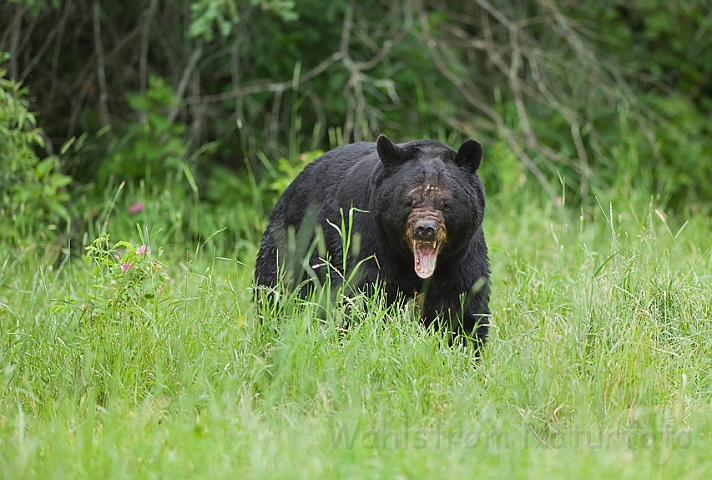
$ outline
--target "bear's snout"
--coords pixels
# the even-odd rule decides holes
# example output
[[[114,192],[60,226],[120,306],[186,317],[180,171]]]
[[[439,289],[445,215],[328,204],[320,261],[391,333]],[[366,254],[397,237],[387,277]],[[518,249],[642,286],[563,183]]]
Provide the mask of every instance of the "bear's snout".
[[[432,242],[436,241],[441,242],[445,240],[446,235],[446,231],[444,219],[441,212],[422,209],[414,209],[408,217],[406,231],[406,237],[409,244],[414,240],[422,242]]]
[[[428,209],[414,209],[411,213],[408,218],[405,235],[405,240],[412,252],[414,260],[415,273],[423,279],[428,278],[432,275],[435,269],[438,254],[446,241],[447,237],[447,233],[443,216],[439,211],[435,211]]]
[[[423,219],[416,221],[414,227],[413,238],[417,240],[430,242],[436,240],[436,235],[438,231],[438,226],[437,222],[433,219]]]

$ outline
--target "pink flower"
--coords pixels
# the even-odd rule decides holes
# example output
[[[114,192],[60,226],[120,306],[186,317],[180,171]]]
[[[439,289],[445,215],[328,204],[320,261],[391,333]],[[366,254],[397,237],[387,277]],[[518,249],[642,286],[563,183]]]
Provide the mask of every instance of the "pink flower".
[[[138,248],[137,253],[140,255],[150,255],[151,253],[150,248],[145,245],[142,245]]]
[[[124,262],[121,267],[123,272],[128,272],[132,265],[132,263],[128,262]]]
[[[128,207],[128,211],[129,215],[132,215],[136,213],[140,212],[144,210],[144,206],[143,202],[138,202],[134,204],[133,204]]]

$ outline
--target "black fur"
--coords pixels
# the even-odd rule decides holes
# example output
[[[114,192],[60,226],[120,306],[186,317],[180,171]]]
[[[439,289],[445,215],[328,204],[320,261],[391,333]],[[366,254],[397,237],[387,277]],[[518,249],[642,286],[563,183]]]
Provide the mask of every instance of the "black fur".
[[[471,336],[480,344],[484,343],[488,332],[490,267],[482,226],[485,208],[485,190],[477,173],[482,157],[482,146],[473,140],[465,141],[457,152],[439,142],[424,140],[395,145],[382,134],[376,143],[358,143],[340,147],[326,153],[305,168],[280,197],[270,216],[256,263],[255,280],[258,286],[277,287],[279,269],[292,272],[288,283],[291,287],[307,276],[325,282],[327,269],[317,249],[312,251],[308,265],[301,261],[315,237],[315,229],[323,232],[322,255],[326,253],[334,267],[341,269],[343,252],[341,235],[330,223],[340,226],[352,207],[362,211],[353,211],[353,231],[360,239],[360,249],[347,255],[347,268],[352,269],[360,260],[371,257],[359,266],[354,287],[371,292],[378,281],[384,283],[387,301],[391,303],[401,297],[410,298],[423,292],[421,315],[426,326],[434,323],[456,334]],[[446,240],[437,257],[436,267],[430,278],[422,279],[415,273],[413,252],[408,235],[408,219],[414,210],[439,218],[444,225]],[[340,277],[332,268],[330,281],[339,281]]]

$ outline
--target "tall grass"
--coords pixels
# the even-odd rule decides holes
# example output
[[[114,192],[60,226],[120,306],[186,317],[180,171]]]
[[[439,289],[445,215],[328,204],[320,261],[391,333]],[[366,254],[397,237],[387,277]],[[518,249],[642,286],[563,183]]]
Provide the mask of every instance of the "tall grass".
[[[492,326],[490,339],[479,360],[466,348],[449,346],[446,338],[417,324],[411,305],[387,307],[379,296],[338,304],[324,322],[315,304],[295,301],[292,308],[260,311],[253,305],[251,287],[256,241],[233,251],[217,236],[194,249],[176,242],[177,235],[153,228],[167,220],[148,208],[141,214],[139,231],[117,208],[108,216],[109,250],[118,239],[150,246],[152,255],[133,261],[160,262],[162,279],[151,269],[123,301],[116,300],[122,273],[120,259],[112,268],[85,257],[53,264],[40,254],[19,256],[4,244],[0,265],[0,470],[5,478],[461,478],[708,478],[712,443],[711,308],[712,256],[709,218],[694,215],[684,224],[671,220],[646,197],[616,195],[597,199],[599,207],[586,212],[561,212],[524,188],[515,197],[501,192],[490,196],[485,224],[493,268]],[[344,317],[361,319],[343,328]],[[116,254],[131,254],[120,244]]]

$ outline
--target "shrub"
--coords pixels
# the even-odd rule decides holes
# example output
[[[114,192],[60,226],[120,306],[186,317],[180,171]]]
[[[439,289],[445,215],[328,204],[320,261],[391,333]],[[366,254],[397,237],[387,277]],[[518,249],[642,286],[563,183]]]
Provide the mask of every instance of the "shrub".
[[[35,151],[35,147],[44,147],[43,132],[36,125],[36,118],[28,109],[28,102],[24,97],[28,91],[19,83],[7,78],[5,69],[0,69],[0,238],[11,238],[15,241],[31,238],[47,240],[55,238],[60,225],[68,223],[69,215],[65,204],[70,198],[65,188],[72,181],[69,177],[58,172],[58,157],[53,155],[40,160]],[[9,56],[0,52],[0,61],[6,60]]]

